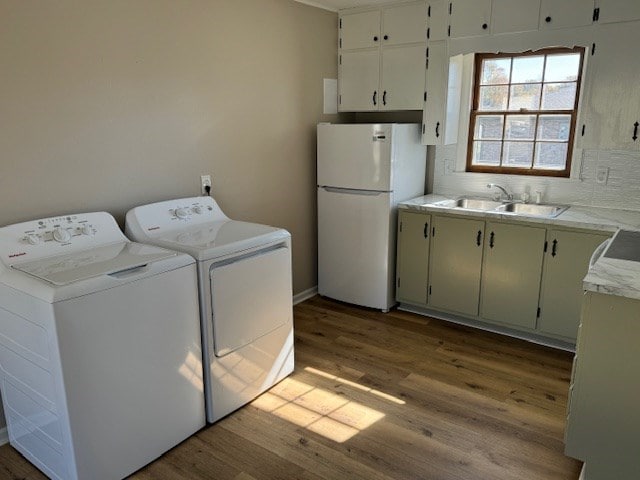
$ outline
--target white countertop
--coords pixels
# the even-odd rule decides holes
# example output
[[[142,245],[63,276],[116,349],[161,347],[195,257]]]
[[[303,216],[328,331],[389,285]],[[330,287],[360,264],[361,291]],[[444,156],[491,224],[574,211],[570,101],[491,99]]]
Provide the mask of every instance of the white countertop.
[[[616,232],[622,229],[640,231],[640,211],[636,211],[580,206],[572,206],[555,218],[530,216],[510,213],[487,211],[470,210],[437,205],[437,203],[458,198],[449,196],[436,195],[430,194],[399,203],[399,209],[422,211],[432,213],[442,213],[495,220],[520,221],[530,223],[538,223],[550,226],[559,226],[609,232]],[[629,298],[640,299],[640,262],[621,260],[601,256],[589,270],[584,280],[584,290],[616,295]]]

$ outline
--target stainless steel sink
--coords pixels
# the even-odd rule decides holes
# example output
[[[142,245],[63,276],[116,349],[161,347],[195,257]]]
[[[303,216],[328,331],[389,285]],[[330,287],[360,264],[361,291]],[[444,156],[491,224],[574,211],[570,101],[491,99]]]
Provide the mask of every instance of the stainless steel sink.
[[[503,206],[503,202],[485,199],[465,198],[461,198],[455,201],[454,206],[456,208],[487,211],[496,209],[498,207]]]
[[[569,208],[569,206],[563,205],[539,204],[509,203],[507,203],[496,208],[495,210],[500,212],[509,213],[532,216],[555,218],[556,217]]]

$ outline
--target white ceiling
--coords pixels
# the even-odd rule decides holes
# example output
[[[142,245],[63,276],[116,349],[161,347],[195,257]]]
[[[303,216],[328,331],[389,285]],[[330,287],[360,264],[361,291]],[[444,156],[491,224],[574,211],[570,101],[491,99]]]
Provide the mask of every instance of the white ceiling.
[[[389,3],[389,0],[295,0],[295,1],[320,8],[332,11],[336,11],[340,9],[371,5],[378,4]]]

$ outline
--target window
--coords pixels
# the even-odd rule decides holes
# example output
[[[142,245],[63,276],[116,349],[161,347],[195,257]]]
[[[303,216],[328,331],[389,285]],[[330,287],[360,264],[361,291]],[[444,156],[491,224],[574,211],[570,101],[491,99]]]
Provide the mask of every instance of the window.
[[[555,48],[520,54],[477,54],[475,60],[475,85],[470,125],[467,166],[467,171],[568,177],[570,173],[571,155],[576,121],[584,48]]]

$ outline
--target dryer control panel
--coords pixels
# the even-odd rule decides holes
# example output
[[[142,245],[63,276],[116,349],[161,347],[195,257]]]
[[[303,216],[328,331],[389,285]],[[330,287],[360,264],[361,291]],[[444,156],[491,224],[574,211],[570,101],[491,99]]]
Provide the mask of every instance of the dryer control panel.
[[[162,202],[134,208],[127,213],[126,226],[127,233],[131,233],[133,238],[154,237],[165,234],[170,231],[181,230],[188,226],[196,226],[207,223],[229,220],[212,197],[193,197]]]
[[[64,253],[70,253],[116,242],[128,241],[111,215],[105,212],[95,212],[91,213],[77,214],[46,218],[7,226],[0,229],[0,258],[5,265],[9,265]]]

